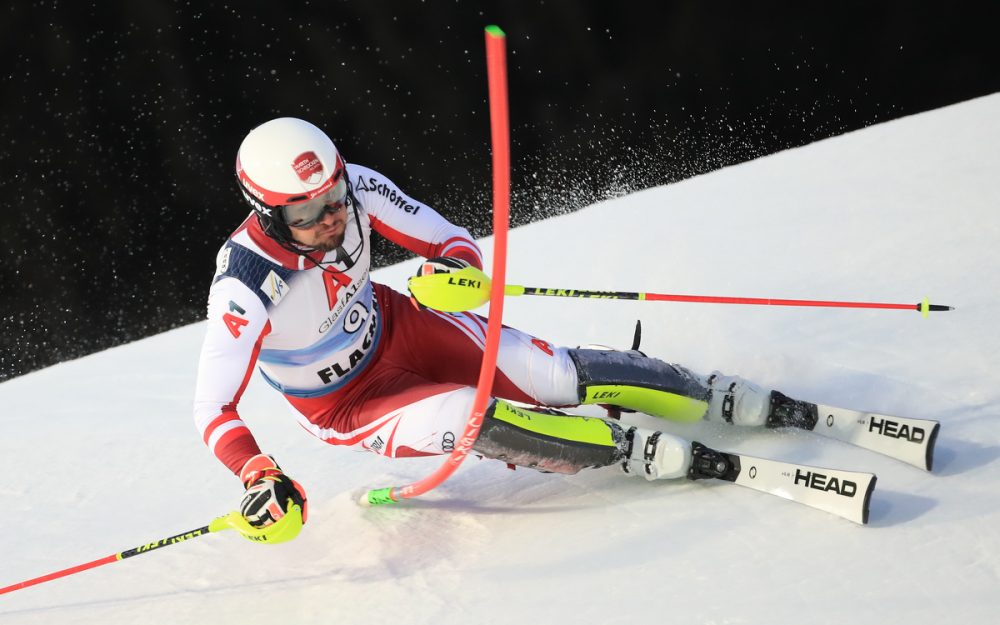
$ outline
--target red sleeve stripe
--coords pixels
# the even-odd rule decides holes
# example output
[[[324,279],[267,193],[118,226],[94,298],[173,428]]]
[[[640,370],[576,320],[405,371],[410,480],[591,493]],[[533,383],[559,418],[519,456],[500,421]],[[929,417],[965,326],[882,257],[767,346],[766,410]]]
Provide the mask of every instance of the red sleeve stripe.
[[[257,362],[263,339],[271,330],[271,325],[269,319],[262,330],[254,346],[244,377],[240,386],[235,394],[232,402],[222,408],[222,412],[236,412],[236,407],[251,378],[256,362]]]
[[[255,344],[242,381],[231,402],[222,407],[221,413],[208,424],[203,433],[204,442],[218,459],[237,475],[247,459],[261,452],[251,432],[239,417],[236,407],[249,382],[259,355],[263,339],[272,330],[269,320],[263,328]]]
[[[441,256],[447,256],[459,258],[468,262],[472,265],[479,269],[483,269],[483,261],[477,250],[472,249],[466,245],[456,245],[438,254]]]
[[[226,413],[233,416],[215,427],[210,426],[209,430],[206,430],[205,441],[206,445],[215,453],[220,440],[229,432],[238,429],[245,429],[249,434],[249,430],[244,422],[234,413]]]
[[[403,233],[387,225],[383,222],[373,216],[370,216],[372,227],[384,237],[401,246],[419,255],[427,257],[433,257],[432,251],[433,247],[430,243]]]
[[[223,412],[212,420],[202,431],[203,440],[207,446],[212,447],[210,440],[216,429],[230,422],[242,423],[239,416],[235,411],[227,407]],[[226,428],[231,429],[231,426]]]
[[[477,245],[472,241],[464,237],[452,237],[440,244],[439,248],[438,255],[455,256],[464,258],[475,264],[481,269],[482,267],[482,255]],[[461,255],[463,253],[471,255],[471,258],[467,258]]]
[[[395,229],[374,217],[371,218],[372,227],[383,236],[395,243],[419,255],[429,258],[447,255],[454,255],[482,268],[482,262],[481,255],[475,243],[463,237],[452,237],[441,243],[433,244],[401,232]],[[453,246],[456,252],[463,248],[465,255],[460,256],[448,250]]]

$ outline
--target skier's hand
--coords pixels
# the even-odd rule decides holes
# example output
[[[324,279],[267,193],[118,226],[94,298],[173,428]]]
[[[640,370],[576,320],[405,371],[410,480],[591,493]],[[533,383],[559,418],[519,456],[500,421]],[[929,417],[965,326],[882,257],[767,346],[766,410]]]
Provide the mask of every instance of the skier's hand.
[[[470,266],[467,261],[454,257],[445,256],[427,259],[421,265],[416,274],[417,277],[435,274],[446,273],[452,273]]]
[[[263,528],[277,524],[284,519],[293,506],[298,506],[301,512],[301,522],[305,523],[307,515],[307,502],[304,490],[299,484],[283,473],[271,456],[259,454],[247,461],[240,473],[240,478],[246,489],[240,505],[240,512],[250,525],[256,528]]]
[[[420,266],[415,275],[417,278],[430,275],[455,272],[470,266],[467,261],[454,257],[436,257],[425,260]],[[420,309],[426,308],[426,306],[420,302],[412,291],[410,299],[414,306]]]

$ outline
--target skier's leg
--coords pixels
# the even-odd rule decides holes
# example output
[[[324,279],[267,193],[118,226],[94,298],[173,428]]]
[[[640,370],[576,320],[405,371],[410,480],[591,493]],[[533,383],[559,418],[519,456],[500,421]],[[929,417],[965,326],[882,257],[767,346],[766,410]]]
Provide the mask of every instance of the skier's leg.
[[[636,350],[624,351],[580,348],[568,350],[577,370],[579,400],[581,404],[601,404],[618,406],[677,421],[691,422],[702,419],[709,409],[713,391],[688,370],[645,355]]]
[[[811,429],[816,423],[815,405],[789,398],[778,391],[767,389],[738,376],[725,376],[718,372],[705,376],[700,376],[683,367],[648,357],[634,349],[629,351],[577,349],[568,351],[576,366],[580,382],[579,389],[581,403],[614,405],[677,421],[695,421],[702,419],[745,426],[791,426]]]
[[[705,415],[713,396],[712,389],[700,378],[687,370],[644,355],[640,352],[559,347],[513,328],[503,327],[492,395],[522,403],[556,406],[587,404],[615,405],[678,421],[697,421]],[[399,340],[392,331],[393,343],[405,343],[406,349],[393,350],[385,357],[395,360],[400,353],[399,362],[429,380],[471,386],[476,384],[485,340],[486,319],[470,313],[443,313],[431,310],[416,310],[401,295],[387,289],[378,292],[388,311],[386,317],[406,330],[405,338]]]
[[[626,474],[644,476],[647,480],[685,477],[691,464],[691,443],[673,435],[598,419],[515,407],[504,400],[496,400],[489,410],[474,449],[480,454],[516,465],[557,473],[572,474],[582,469],[619,465]]]
[[[493,395],[518,402],[554,406],[589,404],[614,405],[677,421],[723,420],[742,425],[808,425],[807,404],[795,401],[734,376],[700,376],[680,366],[645,356],[642,352],[560,347],[506,326],[502,334]],[[404,344],[385,356],[432,381],[470,386],[476,384],[485,336],[486,320],[470,313],[449,314],[428,310],[416,310],[404,296],[376,284],[380,301],[387,309],[386,318],[406,331],[392,342]]]
[[[473,386],[477,385],[486,337],[487,320],[472,313],[444,313],[428,309],[417,310],[407,298],[376,283],[377,298],[385,310],[386,330],[383,336],[390,337],[381,359],[414,372],[429,381]],[[501,335],[492,395],[519,402],[552,406],[577,405],[577,377],[575,367],[565,348],[558,347],[513,328],[504,327]]]
[[[667,479],[685,476],[691,461],[691,444],[669,434],[622,425],[604,420],[516,407],[504,400],[493,399],[485,414],[479,437],[473,448],[480,455],[512,464],[549,472],[573,474],[582,469],[618,465],[628,474],[638,474],[650,479]],[[474,401],[475,388],[428,382],[409,372],[380,367],[363,394],[346,393],[336,418],[321,428],[301,417],[302,425],[329,444],[371,451],[387,457],[409,457],[450,453],[463,432]],[[292,402],[302,410],[302,402]]]

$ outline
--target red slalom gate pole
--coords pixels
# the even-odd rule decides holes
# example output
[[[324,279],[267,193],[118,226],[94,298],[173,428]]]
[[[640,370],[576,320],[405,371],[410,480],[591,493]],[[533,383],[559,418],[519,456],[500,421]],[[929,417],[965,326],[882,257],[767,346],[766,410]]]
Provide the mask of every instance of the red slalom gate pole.
[[[472,411],[464,431],[448,458],[434,473],[410,485],[370,490],[361,497],[360,504],[367,506],[394,503],[404,499],[417,497],[437,487],[452,475],[468,455],[478,437],[492,389],[501,334],[506,266],[507,237],[509,221],[510,176],[509,129],[505,35],[498,26],[488,26],[485,31],[491,128],[493,179],[493,219],[494,241],[492,273],[494,280],[490,289],[490,308],[484,352]]]

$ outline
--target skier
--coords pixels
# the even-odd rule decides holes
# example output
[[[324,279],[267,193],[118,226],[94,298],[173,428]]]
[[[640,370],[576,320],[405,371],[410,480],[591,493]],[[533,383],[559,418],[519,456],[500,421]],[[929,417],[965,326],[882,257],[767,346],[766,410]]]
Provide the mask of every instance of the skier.
[[[329,444],[371,451],[394,458],[448,453],[464,429],[472,405],[485,338],[485,321],[474,313],[441,313],[370,279],[372,230],[424,258],[418,276],[483,266],[481,252],[467,230],[452,224],[428,206],[411,198],[378,171],[345,162],[328,136],[307,121],[280,117],[254,128],[241,143],[235,164],[240,191],[254,210],[221,247],[208,301],[208,327],[200,358],[193,417],[206,445],[245,485],[241,511],[249,525],[262,531],[278,531],[292,505],[306,518],[306,496],[303,487],[285,475],[271,456],[265,455],[236,410],[255,366],[267,383],[283,394],[303,428]],[[588,404],[612,405],[678,421],[709,420],[748,426],[800,424],[816,418],[808,406],[734,376],[701,376],[636,351],[560,347],[512,328],[503,328],[492,398],[474,451],[481,456],[549,472],[571,474],[588,467],[618,466],[624,473],[652,480],[683,477],[696,470],[712,476],[714,458],[698,458],[690,442],[669,434],[549,409]]]

